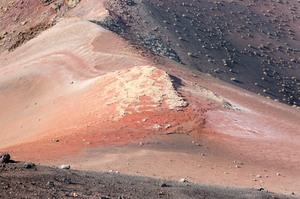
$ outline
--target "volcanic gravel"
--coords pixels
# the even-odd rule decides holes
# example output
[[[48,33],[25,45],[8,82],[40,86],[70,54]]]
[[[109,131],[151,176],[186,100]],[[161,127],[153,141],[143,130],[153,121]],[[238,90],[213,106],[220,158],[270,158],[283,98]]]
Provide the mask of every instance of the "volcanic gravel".
[[[267,2],[263,0],[253,1],[225,1],[189,0],[185,1],[171,0],[162,1],[158,0],[131,1],[119,0],[107,1],[106,6],[109,11],[110,15],[106,20],[97,23],[119,34],[136,45],[142,46],[149,51],[157,55],[162,55],[181,63],[187,67],[193,68],[256,93],[294,106],[300,106],[300,83],[299,54],[300,36],[298,31],[299,17],[297,13],[299,3],[295,1],[287,1]]]
[[[280,195],[269,192],[263,188],[257,189],[251,189],[229,188],[213,186],[206,186],[194,184],[181,180],[183,182],[174,182],[141,177],[137,177],[120,174],[114,171],[106,173],[100,173],[61,169],[32,164],[34,163],[18,163],[0,164],[0,180],[1,198],[94,198],[109,199],[116,198],[120,199],[131,198],[176,198],[180,199],[189,198],[221,198],[225,199],[242,198],[261,198],[265,199],[272,198],[294,198],[286,195]]]

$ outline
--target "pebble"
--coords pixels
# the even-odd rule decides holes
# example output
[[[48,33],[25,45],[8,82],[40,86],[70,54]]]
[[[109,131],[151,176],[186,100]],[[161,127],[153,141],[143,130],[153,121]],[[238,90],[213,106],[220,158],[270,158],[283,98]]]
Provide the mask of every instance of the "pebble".
[[[54,187],[54,182],[53,181],[49,181],[45,184],[50,187]]]
[[[166,129],[173,127],[169,124],[168,123],[165,127],[165,129]]]
[[[0,154],[0,163],[9,163],[10,159],[10,154],[6,153],[4,154]]]
[[[165,194],[161,191],[157,194],[159,195],[163,195]]]
[[[150,129],[157,130],[161,130],[162,128],[162,126],[158,124],[154,124],[154,125],[150,127]]]
[[[66,169],[67,170],[71,168],[70,165],[62,165],[58,168],[62,169]]]
[[[179,181],[180,183],[184,183],[188,181],[184,178],[181,178]]]
[[[29,169],[33,168],[35,165],[36,164],[30,163],[24,163],[23,166],[24,168]]]

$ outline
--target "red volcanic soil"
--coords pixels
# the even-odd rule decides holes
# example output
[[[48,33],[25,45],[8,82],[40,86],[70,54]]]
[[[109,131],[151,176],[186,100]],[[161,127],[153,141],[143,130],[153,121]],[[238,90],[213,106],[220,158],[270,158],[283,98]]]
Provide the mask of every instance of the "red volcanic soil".
[[[62,7],[57,10],[55,5],[50,6],[42,3],[44,1],[28,0],[17,1],[13,0],[7,1],[2,1],[0,5],[1,7],[0,17],[1,21],[0,28],[0,52],[3,52],[7,50],[11,51],[19,46],[23,43],[33,38],[42,31],[52,26],[55,22],[55,18],[65,12],[66,6],[62,5],[58,7]]]
[[[300,134],[299,127],[300,115],[299,110],[255,94],[194,70],[185,68],[176,63],[160,57],[147,57],[119,36],[88,21],[95,11],[86,12],[90,1],[83,1],[69,13],[70,18],[63,18],[54,26],[44,31],[36,37],[11,52],[0,55],[0,136],[0,151],[9,152],[15,160],[36,162],[49,165],[71,164],[71,168],[94,171],[103,171],[116,170],[122,173],[174,180],[184,178],[192,182],[216,185],[255,188],[262,188],[275,192],[300,195],[300,171]]]

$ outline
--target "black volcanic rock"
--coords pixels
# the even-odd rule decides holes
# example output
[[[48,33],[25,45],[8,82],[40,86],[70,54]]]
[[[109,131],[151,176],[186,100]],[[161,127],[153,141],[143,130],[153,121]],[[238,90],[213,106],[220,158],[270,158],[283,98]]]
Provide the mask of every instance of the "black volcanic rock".
[[[6,154],[0,154],[0,163],[9,163],[10,161],[10,154],[4,153]]]
[[[51,4],[54,0],[40,0],[43,5],[47,5]]]
[[[133,5],[128,5],[121,0],[107,1],[106,6],[112,18],[122,22],[122,36],[126,39],[130,40],[133,44],[141,46],[155,54],[168,57],[189,67],[195,68],[205,73],[209,73],[213,76],[264,96],[295,106],[300,106],[300,46],[300,34],[295,24],[300,23],[300,18],[297,14],[298,5],[286,2],[269,2],[258,0],[254,3],[248,0],[242,1],[226,1],[188,0],[183,2],[178,0],[170,1],[148,0],[138,1]],[[158,46],[154,42],[158,40],[162,47]],[[155,38],[153,42],[147,38]]]

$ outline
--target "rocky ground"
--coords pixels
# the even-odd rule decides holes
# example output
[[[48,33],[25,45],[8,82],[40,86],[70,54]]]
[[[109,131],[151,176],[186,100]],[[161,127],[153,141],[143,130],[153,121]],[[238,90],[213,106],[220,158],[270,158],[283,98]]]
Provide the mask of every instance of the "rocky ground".
[[[18,47],[27,41],[35,37],[40,33],[45,30],[54,25],[59,17],[63,16],[67,8],[68,10],[68,5],[63,2],[65,1],[38,1],[26,0],[20,1],[10,0],[1,2],[0,7],[1,10],[0,15],[1,21],[0,30],[0,52],[11,51]]]
[[[270,196],[266,191],[287,194],[279,197],[300,196],[300,140],[299,127],[300,115],[297,106],[299,94],[298,61],[292,57],[297,56],[298,34],[294,26],[298,23],[296,8],[298,3],[293,1],[266,2],[262,1],[193,1],[183,2],[114,0],[104,4],[104,0],[37,1],[17,0],[0,2],[5,11],[0,13],[2,30],[0,56],[0,152],[8,152],[15,160],[38,163],[33,168],[25,163],[7,164],[2,169],[1,178],[7,199],[10,193],[41,198],[55,193],[62,197],[68,195],[80,197],[104,197],[119,198],[122,190],[129,198],[162,197],[177,198],[198,198],[207,194],[214,198],[231,198],[235,195],[252,198]],[[151,182],[148,186],[139,187],[145,176],[157,179],[166,179],[173,187],[160,187],[161,180],[145,180]],[[39,166],[39,164],[56,167],[65,164],[82,171],[61,170]],[[184,177],[190,185],[175,182]],[[104,189],[92,184],[99,179]],[[40,187],[42,196],[32,196]],[[21,12],[19,21],[10,21]],[[127,182],[132,182],[137,188],[129,188]],[[244,191],[225,187],[244,187]],[[141,195],[130,195],[134,189]],[[139,177],[123,176],[119,173],[130,175]],[[212,30],[210,24],[218,25]],[[55,5],[61,8],[55,11]]]
[[[119,34],[134,44],[142,46],[157,55],[162,55],[181,63],[189,68],[194,68],[202,72],[207,73],[222,80],[275,100],[296,106],[300,106],[299,85],[300,74],[299,69],[300,65],[299,56],[300,49],[298,48],[300,39],[298,28],[300,24],[298,10],[299,2],[295,0],[291,1],[270,2],[260,1],[191,1],[155,1],[151,0],[126,2],[118,0],[107,1],[106,7],[110,12],[110,16],[103,22],[97,23]]]
[[[0,178],[1,198],[90,198],[113,199],[161,198],[188,199],[193,198],[197,199],[202,198],[222,198],[226,199],[239,198],[251,199],[256,198],[266,199],[270,198],[285,199],[294,197],[281,195],[269,192],[262,188],[257,190],[253,189],[229,188],[213,186],[203,186],[191,183],[183,179],[178,182],[149,178],[132,176],[121,174],[116,171],[104,173],[87,172],[75,170],[63,169],[38,165],[31,163],[18,162],[16,163],[0,164]]]

